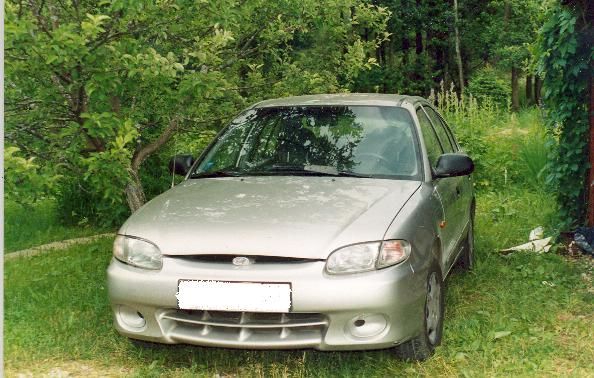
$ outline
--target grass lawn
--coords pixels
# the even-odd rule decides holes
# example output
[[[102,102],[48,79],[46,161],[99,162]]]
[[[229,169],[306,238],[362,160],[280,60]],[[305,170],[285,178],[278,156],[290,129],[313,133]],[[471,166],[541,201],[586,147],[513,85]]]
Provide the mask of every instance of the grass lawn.
[[[73,226],[69,227],[61,225],[57,222],[57,216],[54,202],[50,200],[43,200],[30,207],[26,207],[7,200],[4,205],[4,230],[5,234],[4,245],[4,251],[7,253],[51,242],[97,234],[108,231],[89,226]]]
[[[364,352],[319,352],[311,350],[285,351],[250,351],[184,346],[157,346],[150,348],[136,346],[113,330],[107,296],[105,270],[111,257],[111,240],[105,240],[39,256],[7,262],[5,266],[5,375],[32,374],[102,376],[249,376],[313,376],[318,377],[355,376],[594,376],[594,298],[592,286],[592,261],[587,259],[572,261],[552,253],[541,255],[521,252],[502,257],[496,249],[525,241],[529,230],[542,222],[550,210],[548,194],[509,191],[479,196],[477,222],[477,267],[471,274],[454,274],[448,279],[444,341],[433,358],[423,363],[408,363],[397,360],[392,350]]]

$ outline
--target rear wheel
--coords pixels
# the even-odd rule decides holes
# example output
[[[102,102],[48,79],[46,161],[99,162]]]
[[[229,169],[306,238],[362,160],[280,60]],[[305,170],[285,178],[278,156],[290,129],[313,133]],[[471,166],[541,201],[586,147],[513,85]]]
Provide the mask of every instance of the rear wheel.
[[[397,354],[401,359],[410,360],[425,360],[432,355],[436,346],[440,344],[443,330],[444,304],[444,287],[441,274],[438,268],[432,268],[429,272],[427,280],[427,292],[424,311],[424,316],[423,329],[420,335],[396,347]]]

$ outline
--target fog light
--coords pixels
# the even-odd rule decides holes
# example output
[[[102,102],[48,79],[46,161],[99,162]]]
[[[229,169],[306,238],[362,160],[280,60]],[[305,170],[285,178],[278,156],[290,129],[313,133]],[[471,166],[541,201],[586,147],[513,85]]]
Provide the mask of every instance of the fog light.
[[[122,322],[123,323],[130,328],[138,330],[142,328],[146,325],[146,321],[143,315],[139,312],[127,306],[119,306],[119,317]]]
[[[350,320],[347,324],[347,329],[350,334],[355,337],[360,338],[367,338],[376,336],[383,332],[386,328],[388,324],[387,320],[385,316],[381,314],[362,314]]]

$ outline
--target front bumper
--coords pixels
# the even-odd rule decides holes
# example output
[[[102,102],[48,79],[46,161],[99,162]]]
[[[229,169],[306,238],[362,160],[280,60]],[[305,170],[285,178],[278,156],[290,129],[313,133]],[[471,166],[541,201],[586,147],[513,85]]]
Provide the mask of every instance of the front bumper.
[[[164,256],[162,271],[152,271],[135,268],[113,259],[107,271],[109,292],[116,329],[123,335],[132,338],[163,343],[183,343],[210,346],[255,349],[278,349],[311,348],[322,350],[358,350],[387,348],[403,342],[420,333],[423,323],[425,292],[425,271],[411,268],[409,261],[394,267],[371,272],[336,276],[325,274],[323,261],[256,264],[245,267],[238,267],[228,264],[199,262]],[[256,282],[290,282],[292,289],[292,310],[287,314],[239,313],[212,311],[189,311],[177,309],[177,287],[179,279]],[[125,317],[137,312],[143,316],[143,324],[132,327]]]

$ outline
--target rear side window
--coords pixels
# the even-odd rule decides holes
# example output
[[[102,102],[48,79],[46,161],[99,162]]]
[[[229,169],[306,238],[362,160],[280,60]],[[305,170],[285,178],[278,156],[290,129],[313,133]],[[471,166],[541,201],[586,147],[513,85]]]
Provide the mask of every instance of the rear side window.
[[[429,161],[431,166],[434,167],[436,166],[437,160],[443,152],[442,148],[429,119],[421,108],[416,111],[419,121],[421,130],[427,151]]]
[[[427,113],[433,124],[442,146],[445,152],[452,153],[456,150],[455,143],[451,140],[451,136],[448,134],[442,121],[436,112],[432,108],[428,107],[422,107]]]

